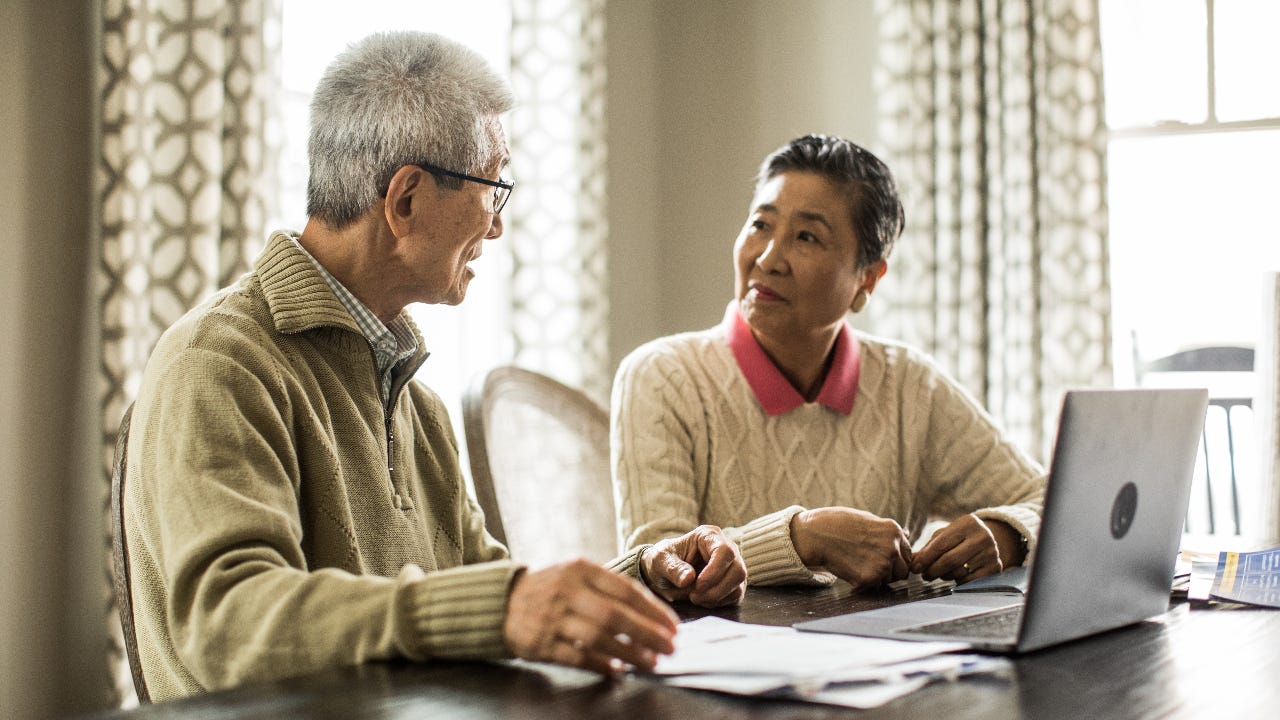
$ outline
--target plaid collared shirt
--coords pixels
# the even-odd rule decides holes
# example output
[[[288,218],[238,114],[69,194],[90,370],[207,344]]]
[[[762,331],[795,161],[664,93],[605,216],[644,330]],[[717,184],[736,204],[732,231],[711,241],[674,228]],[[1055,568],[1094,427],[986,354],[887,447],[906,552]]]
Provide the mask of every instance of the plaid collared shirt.
[[[294,244],[308,257],[351,316],[373,349],[380,381],[381,397],[384,407],[390,408],[390,393],[393,369],[401,362],[413,355],[418,349],[416,336],[402,312],[388,326],[383,323],[357,298],[348,290],[302,247],[297,235],[293,235]]]

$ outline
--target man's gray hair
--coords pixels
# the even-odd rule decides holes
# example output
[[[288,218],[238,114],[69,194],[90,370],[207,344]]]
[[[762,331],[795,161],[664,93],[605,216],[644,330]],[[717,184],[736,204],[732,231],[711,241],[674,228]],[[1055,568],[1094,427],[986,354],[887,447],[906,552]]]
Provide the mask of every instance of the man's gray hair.
[[[307,215],[338,229],[351,223],[384,195],[395,171],[408,164],[428,163],[460,173],[478,174],[494,161],[498,152],[489,119],[512,108],[513,98],[509,84],[475,51],[440,35],[417,32],[392,32],[372,35],[350,46],[329,65],[316,89],[311,105],[311,126],[308,147],[310,170],[307,192]],[[436,175],[437,182],[454,189],[461,187],[459,179]]]

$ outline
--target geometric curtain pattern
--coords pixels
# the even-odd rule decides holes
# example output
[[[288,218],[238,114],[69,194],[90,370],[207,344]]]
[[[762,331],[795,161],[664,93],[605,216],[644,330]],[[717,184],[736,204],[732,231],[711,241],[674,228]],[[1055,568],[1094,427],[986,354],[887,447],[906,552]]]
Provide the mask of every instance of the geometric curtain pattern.
[[[510,79],[518,101],[509,121],[513,173],[520,188],[511,197],[512,210],[504,216],[510,237],[503,244],[511,252],[511,326],[515,364],[551,375],[601,400],[607,400],[611,378],[607,352],[608,328],[605,198],[604,91],[604,0],[512,0],[511,57]]]
[[[866,321],[877,332],[904,340],[931,353],[985,405],[1017,444],[1043,460],[1048,457],[1062,391],[1070,387],[1112,385],[1106,191],[1106,134],[1102,98],[1102,72],[1096,0],[878,0],[880,59],[876,74],[881,141],[903,196],[907,225],[890,259],[891,272],[879,286]]]
[[[100,365],[103,476],[108,479],[118,422],[137,391],[143,365],[161,332],[202,299],[246,271],[264,241],[267,219],[276,213],[275,199],[278,127],[272,100],[279,95],[280,10],[278,0],[130,0],[102,4],[98,91],[102,109],[96,191],[100,209],[101,262],[98,271],[102,337]],[[126,666],[120,687],[133,693]],[[110,626],[119,630],[112,607]]]

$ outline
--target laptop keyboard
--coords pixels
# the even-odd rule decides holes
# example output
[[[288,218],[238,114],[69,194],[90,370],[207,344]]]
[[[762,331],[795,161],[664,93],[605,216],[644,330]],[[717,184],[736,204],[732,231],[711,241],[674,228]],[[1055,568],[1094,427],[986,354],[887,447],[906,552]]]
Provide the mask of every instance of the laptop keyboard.
[[[1017,605],[968,616],[901,629],[896,632],[904,634],[920,634],[988,638],[1015,638],[1018,633],[1024,605]]]

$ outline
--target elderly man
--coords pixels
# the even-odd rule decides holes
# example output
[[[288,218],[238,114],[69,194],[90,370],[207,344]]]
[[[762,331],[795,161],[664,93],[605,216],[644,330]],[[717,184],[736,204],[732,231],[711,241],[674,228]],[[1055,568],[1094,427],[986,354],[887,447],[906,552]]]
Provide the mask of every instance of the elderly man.
[[[711,605],[738,601],[745,586],[745,568],[735,546],[715,528],[701,527],[672,542],[642,548],[613,562],[613,571],[582,561],[534,571],[521,568],[484,530],[482,516],[464,488],[454,436],[440,398],[411,378],[428,355],[404,308],[410,302],[461,303],[483,242],[502,234],[501,210],[514,185],[501,177],[509,156],[499,115],[512,105],[507,85],[472,51],[433,34],[395,33],[370,37],[339,55],[321,80],[312,107],[307,223],[302,233],[275,232],[251,272],[201,305],[165,332],[149,361],[135,406],[125,509],[139,646],[149,692],[157,700],[263,679],[394,657],[415,659],[524,657],[614,673],[626,665],[649,669],[658,654],[671,651],[676,620],[670,609],[630,576],[643,576],[666,597]]]

